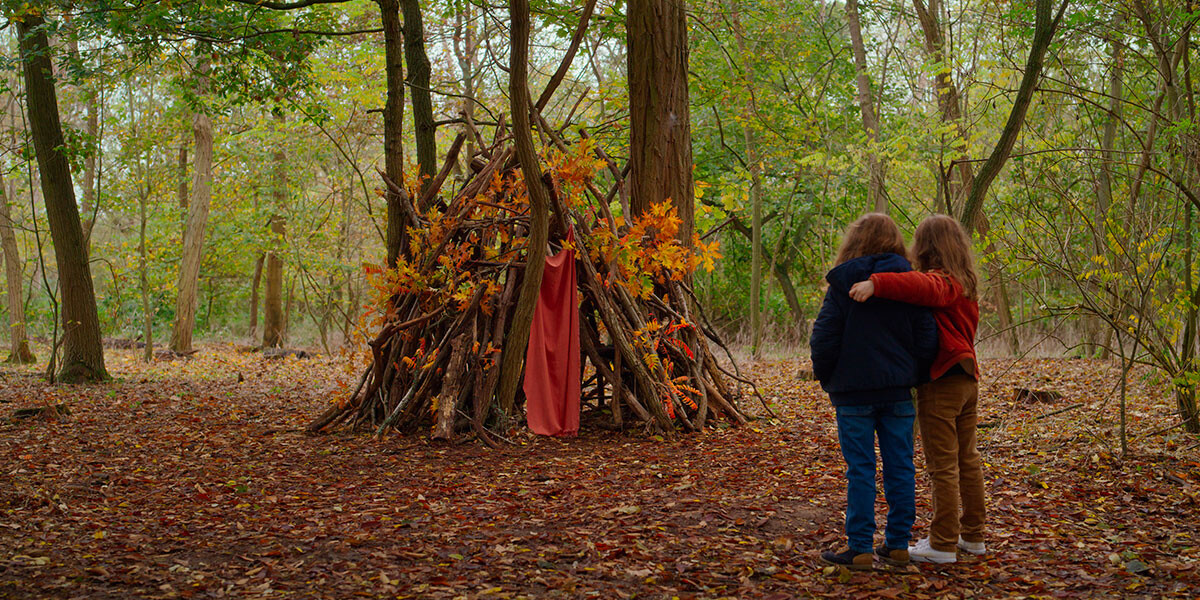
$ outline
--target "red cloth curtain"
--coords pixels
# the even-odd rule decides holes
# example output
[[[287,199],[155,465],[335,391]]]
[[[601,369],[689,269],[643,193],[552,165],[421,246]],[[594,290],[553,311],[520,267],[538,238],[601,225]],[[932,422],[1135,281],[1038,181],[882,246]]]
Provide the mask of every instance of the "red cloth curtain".
[[[527,352],[523,389],[526,396],[527,424],[537,434],[565,437],[576,435],[579,429],[581,382],[579,327],[579,299],[576,276],[575,251],[568,246],[554,256],[546,258],[545,267],[533,318]],[[568,232],[567,241],[574,242],[573,232]]]

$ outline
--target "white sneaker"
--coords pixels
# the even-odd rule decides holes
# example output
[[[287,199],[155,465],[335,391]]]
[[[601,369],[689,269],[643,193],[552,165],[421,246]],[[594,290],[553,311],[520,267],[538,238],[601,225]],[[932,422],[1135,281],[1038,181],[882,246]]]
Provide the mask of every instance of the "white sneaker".
[[[957,544],[958,548],[968,553],[978,556],[986,555],[986,547],[984,542],[971,542],[965,541],[960,535]]]
[[[929,538],[923,538],[914,545],[909,547],[910,561],[940,564],[956,563],[957,559],[956,552],[940,551],[932,548]]]

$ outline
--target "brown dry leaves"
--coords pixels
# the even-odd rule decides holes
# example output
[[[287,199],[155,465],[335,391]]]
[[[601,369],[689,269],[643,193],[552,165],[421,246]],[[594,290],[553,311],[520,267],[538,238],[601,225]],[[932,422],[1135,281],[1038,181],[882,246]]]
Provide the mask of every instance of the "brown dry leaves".
[[[918,598],[1027,595],[1047,597],[1190,596],[1200,584],[1200,467],[1196,439],[1172,430],[1134,441],[1132,457],[1120,463],[1112,450],[1116,400],[1106,399],[1118,370],[1107,363],[1084,361],[987,362],[980,447],[988,464],[990,556],[953,565],[864,574],[824,573],[815,556],[840,543],[844,485],[831,408],[814,382],[798,382],[799,360],[759,365],[754,371],[782,420],[662,441],[590,428],[578,439],[564,441],[517,434],[519,445],[495,452],[478,445],[448,447],[396,436],[379,443],[364,436],[305,437],[301,429],[345,385],[344,359],[270,361],[211,347],[194,360],[143,366],[132,351],[109,351],[110,371],[125,381],[104,386],[50,387],[24,372],[5,370],[0,381],[0,416],[47,401],[70,403],[73,415],[60,420],[0,421],[0,597],[468,597],[721,597],[866,596]],[[1165,387],[1138,375],[1131,400],[1130,434],[1144,436],[1172,423]],[[1058,389],[1066,396],[1054,404],[1012,404],[1012,386]],[[925,534],[928,489],[918,477],[918,536]],[[1041,419],[1037,417],[1077,402],[1085,406]]]

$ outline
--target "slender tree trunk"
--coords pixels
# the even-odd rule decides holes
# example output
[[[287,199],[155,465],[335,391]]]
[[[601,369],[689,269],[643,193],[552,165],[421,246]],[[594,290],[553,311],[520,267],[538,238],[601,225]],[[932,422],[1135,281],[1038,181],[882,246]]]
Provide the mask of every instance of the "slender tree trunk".
[[[868,199],[875,212],[888,213],[888,203],[884,193],[884,174],[883,165],[877,152],[877,139],[879,128],[879,122],[872,96],[859,15],[858,0],[847,0],[845,7],[855,65],[857,98],[868,145],[866,154],[868,181]]]
[[[255,262],[254,273],[252,279],[252,283],[251,298],[249,310],[249,316],[248,337],[252,339],[257,337],[258,312],[259,300],[259,291],[263,270],[265,254],[260,254]]]
[[[87,97],[85,122],[86,132],[92,146],[89,152],[85,155],[82,212],[82,228],[85,250],[90,256],[90,244],[96,208],[97,176],[97,154],[102,146],[99,136],[99,122],[95,93],[89,93]]]
[[[762,161],[753,126],[756,109],[753,90],[756,84],[753,75],[753,66],[748,64],[751,54],[747,46],[740,22],[740,15],[738,9],[732,11],[733,31],[743,65],[743,69],[747,76],[747,103],[743,108],[743,118],[742,129],[748,170],[751,177],[749,195],[751,203],[751,252],[752,264],[749,299],[751,322],[751,352],[754,357],[761,356],[762,316],[763,253],[762,236],[763,221],[762,210]]]
[[[436,144],[435,139],[436,127],[433,116],[430,86],[431,67],[425,48],[423,24],[419,0],[399,0],[404,22],[403,27],[404,50],[407,69],[407,83],[411,94],[418,165],[418,170],[421,180],[418,190],[424,190],[437,171]],[[422,211],[427,207],[417,207]]]
[[[670,200],[676,208],[681,222],[677,237],[686,245],[691,246],[693,234],[694,197],[688,89],[688,54],[687,27],[683,3],[670,0],[631,0],[628,4],[626,24],[628,56],[627,61],[630,113],[631,210],[635,216],[645,213],[654,204]]]
[[[962,117],[962,102],[960,93],[951,75],[951,61],[946,52],[946,45],[940,19],[942,8],[939,0],[913,0],[914,6],[924,37],[924,45],[929,61],[939,67],[934,82],[942,121],[955,125],[955,141],[950,146],[959,145],[966,150],[968,141]],[[954,156],[951,165],[951,174],[957,172],[958,178],[952,177],[945,182],[946,202],[949,206],[961,205],[965,200],[965,195],[972,185],[974,175],[971,163],[963,160],[958,156]],[[953,210],[948,210],[947,214],[954,214]]]
[[[1041,77],[1044,59],[1067,4],[1065,0],[1055,15],[1050,0],[1036,0],[1035,33],[1016,98],[1005,125],[993,150],[975,176],[960,220],[969,233],[976,228],[985,197],[990,186],[1006,162],[1021,130],[1034,92]]]
[[[85,249],[82,228],[68,161],[64,151],[64,144],[54,83],[51,53],[42,16],[27,13],[17,23],[26,90],[30,132],[34,145],[62,290],[63,355],[58,380],[68,383],[105,380],[109,378],[105,368],[101,335],[92,279]]]
[[[472,21],[474,12],[470,4],[465,4],[464,11],[456,12],[455,31],[453,43],[456,56],[462,76],[462,93],[463,97],[460,108],[463,118],[467,122],[464,130],[474,126],[475,98],[476,27]],[[468,169],[475,152],[475,137],[468,131],[463,132],[467,134],[466,149],[463,159]]]
[[[22,294],[23,286],[22,269],[14,230],[6,184],[3,177],[3,169],[0,167],[0,248],[5,266],[9,322],[4,324],[10,335],[10,351],[5,362],[19,364],[28,364],[36,361],[28,343]]]
[[[403,54],[403,38],[399,12],[399,0],[378,0],[385,39],[385,69],[387,93],[384,111],[384,159],[386,176],[397,185],[404,187],[403,147],[404,81]],[[387,267],[394,267],[401,253],[407,253],[408,237],[403,199],[385,187],[387,203],[386,260]]]
[[[169,348],[176,353],[187,353],[192,351],[192,341],[197,309],[198,280],[202,261],[205,230],[210,207],[212,182],[213,140],[212,122],[208,114],[201,109],[193,117],[193,134],[196,151],[194,174],[186,224],[184,233],[180,267],[178,277],[175,320]],[[210,58],[204,54],[207,50],[201,46],[198,51],[196,88],[199,95],[206,95],[209,87],[208,76],[211,66]]]
[[[182,209],[189,209],[188,163],[188,148],[186,138],[181,137],[177,158],[177,198],[178,206]]]
[[[1111,256],[1107,241],[1107,236],[1113,203],[1112,186],[1114,159],[1113,151],[1115,145],[1117,126],[1123,115],[1123,104],[1124,40],[1119,37],[1120,28],[1124,21],[1124,15],[1119,10],[1113,21],[1114,38],[1111,43],[1110,55],[1112,60],[1108,88],[1109,100],[1108,111],[1102,129],[1101,141],[1102,159],[1097,182],[1097,214],[1100,222],[1093,236],[1095,251],[1098,256]],[[1112,332],[1111,328],[1105,326],[1106,341],[1098,345],[1097,356],[1102,359],[1108,359]]]
[[[530,205],[530,226],[526,256],[526,266],[519,296],[508,332],[504,340],[498,394],[499,407],[504,415],[511,415],[523,367],[533,315],[542,280],[549,225],[549,192],[545,189],[541,176],[542,172],[533,142],[530,120],[530,100],[528,88],[528,49],[530,25],[529,0],[514,0],[509,3],[510,27],[510,57],[509,86],[515,150],[526,186]]]
[[[152,189],[150,184],[147,180],[145,189],[139,196],[139,279],[142,303],[144,352],[143,357],[144,362],[152,362],[154,353],[153,344],[153,315],[150,298],[150,290],[148,278],[148,267],[146,243],[146,229],[149,198]]]
[[[263,348],[280,347],[284,344],[285,325],[283,311],[283,264],[280,256],[283,251],[286,233],[285,200],[285,156],[282,139],[273,157],[274,167],[272,186],[273,213],[269,221],[271,236],[271,250],[267,253],[266,264],[266,284],[263,343]],[[281,125],[285,119],[280,112],[276,119]]]

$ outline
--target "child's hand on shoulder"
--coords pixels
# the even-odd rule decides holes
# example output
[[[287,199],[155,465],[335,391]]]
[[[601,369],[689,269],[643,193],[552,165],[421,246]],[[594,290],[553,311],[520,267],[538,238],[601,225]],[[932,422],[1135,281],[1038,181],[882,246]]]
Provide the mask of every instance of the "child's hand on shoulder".
[[[850,297],[856,301],[863,302],[867,300],[873,296],[875,292],[875,284],[869,279],[862,281],[854,284],[849,291]]]

